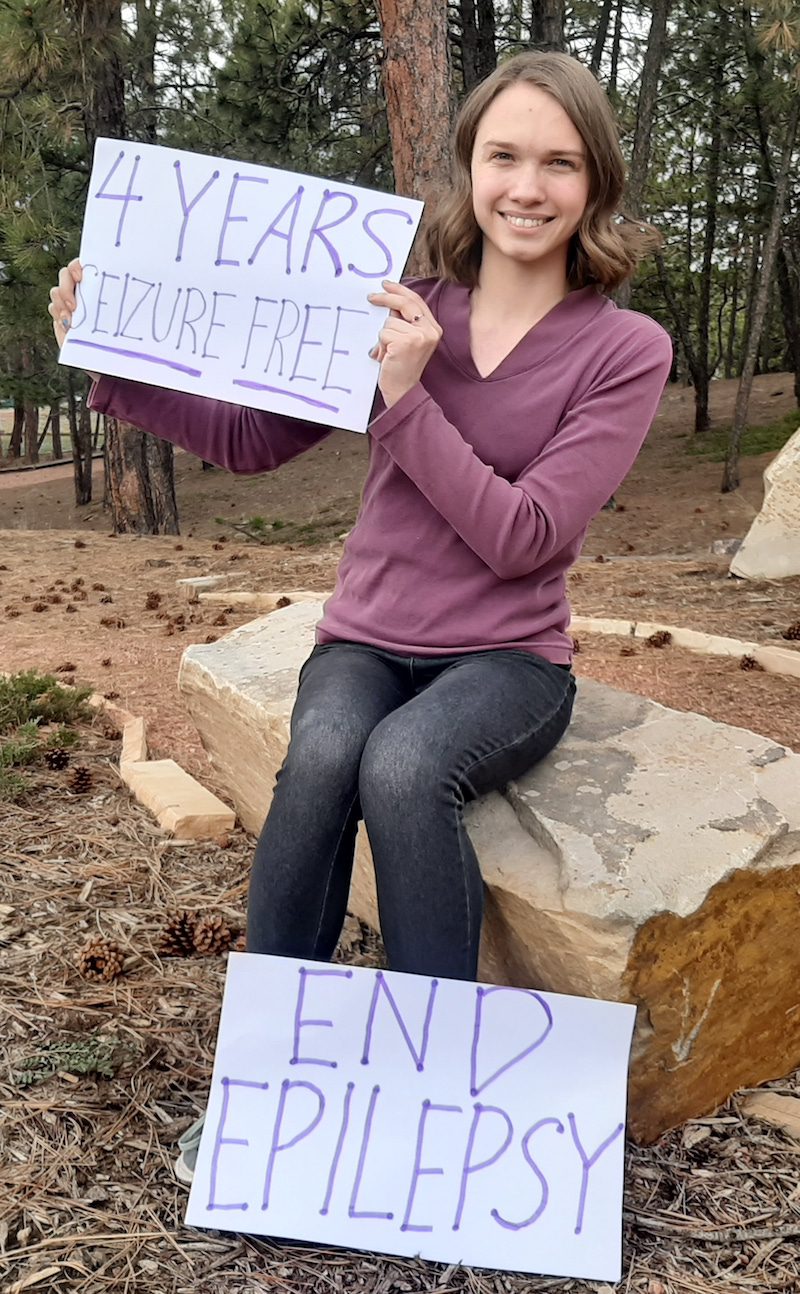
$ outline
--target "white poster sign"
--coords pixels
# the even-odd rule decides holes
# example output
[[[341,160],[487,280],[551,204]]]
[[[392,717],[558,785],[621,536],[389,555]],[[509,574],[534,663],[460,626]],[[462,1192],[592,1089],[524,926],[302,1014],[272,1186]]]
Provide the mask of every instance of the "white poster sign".
[[[96,146],[80,250],[84,271],[74,322],[60,355],[63,363],[358,431],[367,429],[379,368],[368,356],[387,312],[369,304],[366,295],[402,273],[422,212],[422,203],[333,181],[205,155],[118,140],[99,139]]]
[[[624,1004],[273,957],[231,954],[228,970],[207,1119],[185,1221],[189,1224],[507,1270],[616,1281],[621,1273],[621,1222],[627,1069],[635,1008]]]

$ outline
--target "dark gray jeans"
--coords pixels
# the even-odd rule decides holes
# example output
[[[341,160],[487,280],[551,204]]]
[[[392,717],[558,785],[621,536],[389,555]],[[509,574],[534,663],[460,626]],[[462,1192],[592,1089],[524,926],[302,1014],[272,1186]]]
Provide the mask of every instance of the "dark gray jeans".
[[[291,724],[291,740],[256,851],[248,895],[247,951],[326,960],[333,954],[346,913],[358,821],[365,820],[374,859],[382,932],[391,969],[463,979],[475,979],[484,897],[480,869],[462,820],[465,803],[520,776],[555,746],[570,721],[576,683],[570,671],[525,651],[497,650],[436,658],[401,656],[363,644],[340,642],[316,647],[303,667]]]

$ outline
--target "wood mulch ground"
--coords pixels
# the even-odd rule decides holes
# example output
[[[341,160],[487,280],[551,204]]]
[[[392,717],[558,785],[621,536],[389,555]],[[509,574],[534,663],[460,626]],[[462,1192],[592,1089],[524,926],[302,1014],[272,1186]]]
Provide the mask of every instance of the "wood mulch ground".
[[[251,841],[238,830],[220,844],[175,845],[163,838],[146,812],[128,798],[114,769],[119,744],[104,734],[102,716],[86,729],[73,759],[92,771],[92,785],[81,795],[69,789],[69,772],[34,771],[27,800],[2,809],[3,856],[0,913],[0,1178],[0,1288],[4,1294],[213,1294],[401,1294],[413,1290],[433,1294],[612,1294],[602,1282],[521,1276],[347,1251],[336,1251],[183,1226],[187,1193],[171,1175],[177,1138],[201,1110],[208,1090],[226,956],[165,957],[159,947],[166,920],[178,910],[223,917],[234,930],[242,923]],[[741,1092],[716,1114],[667,1134],[655,1146],[628,1150],[624,1222],[623,1294],[777,1294],[800,1289],[800,1142],[745,1114]],[[87,940],[100,935],[119,946],[123,972],[109,983],[85,978],[78,959]],[[374,938],[349,918],[338,956],[350,964],[375,965],[381,953]],[[800,1075],[769,1085],[777,1093],[800,1097]]]
[[[97,725],[83,734],[80,758],[95,774],[91,790],[73,794],[61,773],[34,773],[30,797],[0,816],[0,1291],[94,1294],[220,1294],[429,1291],[441,1294],[608,1294],[608,1287],[592,1282],[537,1279],[298,1246],[183,1227],[185,1193],[170,1175],[175,1142],[206,1099],[224,971],[224,957],[167,959],[157,951],[164,917],[179,907],[241,923],[252,842],[237,830],[224,845],[174,846],[127,796],[114,770],[117,748]],[[63,679],[89,682],[147,720],[152,754],[173,757],[214,785],[204,753],[176,691],[181,651],[244,623],[247,613],[187,604],[175,580],[196,574],[237,573],[232,589],[330,590],[344,532],[354,517],[367,449],[362,438],[340,433],[272,477],[239,481],[178,455],[177,479],[184,533],[180,538],[112,538],[102,504],[73,508],[68,473],[0,476],[0,668],[57,671]],[[740,1092],[718,1114],[667,1134],[655,1147],[629,1151],[624,1229],[624,1294],[728,1294],[800,1292],[800,1142],[745,1115]],[[741,491],[718,495],[720,467],[686,454],[691,393],[670,389],[639,463],[617,496],[621,507],[596,519],[569,585],[577,614],[650,620],[790,646],[780,635],[800,616],[800,580],[753,583],[729,579],[726,559],[710,556],[711,541],[743,535],[761,501],[761,475],[768,459],[744,459]],[[800,750],[799,681],[740,668],[736,662],[582,633],[576,672],[759,732]],[[124,954],[123,974],[108,985],[81,978],[77,954],[90,933],[119,942]],[[791,408],[791,379],[772,374],[756,380],[755,421],[768,421]],[[350,921],[340,956],[369,964],[380,954],[374,941]],[[271,546],[247,545],[231,524],[257,514],[276,524]],[[114,1077],[83,1073],[89,1045],[111,1047]],[[716,383],[711,396],[716,419],[729,416],[735,384]],[[53,1071],[43,1082],[22,1086],[28,1062]],[[796,1075],[771,1085],[779,1093],[800,1096]]]

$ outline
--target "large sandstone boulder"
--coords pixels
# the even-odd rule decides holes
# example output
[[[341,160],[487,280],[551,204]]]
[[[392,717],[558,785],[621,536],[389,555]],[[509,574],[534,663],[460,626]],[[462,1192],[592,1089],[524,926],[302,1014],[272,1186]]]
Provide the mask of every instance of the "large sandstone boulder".
[[[486,980],[635,1002],[639,1006],[631,1073],[630,1128],[636,1139],[649,1142],[669,1127],[712,1110],[736,1088],[784,1075],[800,1063],[800,757],[754,733],[676,711],[589,681],[581,681],[572,728],[552,755],[518,783],[471,806],[468,821],[487,884],[487,911],[481,973]],[[259,830],[285,748],[298,668],[310,649],[318,607],[297,604],[245,626],[212,645],[190,647],[184,655],[179,683],[205,745],[247,828]],[[361,837],[350,905],[363,920],[378,923],[367,844]]]
[[[771,578],[783,578],[800,574],[800,427],[764,472],[765,495],[763,505],[731,562],[730,573],[736,576],[756,579]]]

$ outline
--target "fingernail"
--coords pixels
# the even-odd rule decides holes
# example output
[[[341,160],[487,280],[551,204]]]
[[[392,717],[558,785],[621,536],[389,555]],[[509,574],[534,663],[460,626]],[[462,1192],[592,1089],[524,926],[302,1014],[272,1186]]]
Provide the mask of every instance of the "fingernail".
[[[66,330],[68,330],[70,326],[70,322],[68,318],[62,316],[61,323],[62,327]]]

